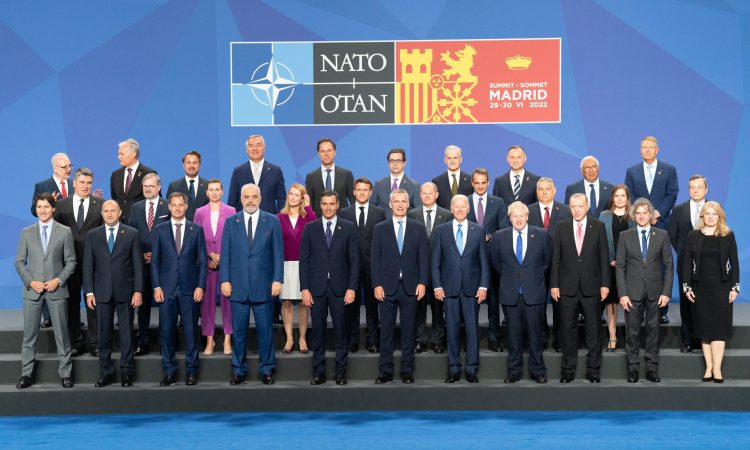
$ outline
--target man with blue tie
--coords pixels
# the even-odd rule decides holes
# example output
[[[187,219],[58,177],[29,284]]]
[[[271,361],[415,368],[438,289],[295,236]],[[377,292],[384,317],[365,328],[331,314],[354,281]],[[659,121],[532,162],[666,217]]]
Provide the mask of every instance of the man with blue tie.
[[[175,384],[177,379],[175,354],[177,321],[178,311],[183,320],[186,362],[186,385],[197,385],[199,332],[198,328],[199,304],[203,299],[207,273],[207,259],[204,234],[201,226],[187,220],[185,216],[188,203],[186,194],[175,192],[169,196],[168,201],[171,220],[162,223],[154,229],[152,247],[151,274],[154,299],[159,306],[159,323],[161,343],[161,351],[164,375],[159,385],[166,386]]]
[[[246,184],[241,189],[241,200],[244,209],[233,216],[226,219],[223,231],[219,272],[221,294],[230,299],[232,315],[232,375],[230,385],[244,384],[247,374],[246,356],[250,309],[254,314],[259,350],[259,360],[258,372],[262,382],[268,385],[274,383],[273,372],[277,366],[273,345],[273,327],[274,299],[280,295],[284,277],[283,270],[284,254],[281,226],[276,216],[260,209],[262,202],[261,189],[254,184]]]
[[[512,226],[496,232],[493,239],[491,255],[493,267],[499,275],[500,299],[507,322],[508,330],[508,350],[506,383],[513,383],[522,379],[523,365],[523,349],[524,337],[528,340],[529,354],[529,371],[531,378],[538,383],[547,383],[546,368],[543,359],[547,294],[546,273],[552,259],[552,244],[551,237],[544,229],[528,225],[529,209],[523,202],[516,201],[509,206],[509,215]]]
[[[241,200],[241,188],[247,184],[254,184],[259,187],[262,197],[262,202],[259,206],[261,210],[275,215],[285,206],[286,191],[283,173],[280,167],[269,162],[264,159],[265,149],[265,141],[262,135],[251,135],[246,140],[246,152],[250,160],[234,168],[231,178],[227,203],[238,211],[244,209]]]
[[[482,226],[468,221],[469,201],[465,195],[457,194],[451,200],[452,221],[439,225],[435,234],[431,263],[432,283],[435,298],[444,304],[448,340],[448,374],[445,383],[454,383],[460,380],[461,366],[460,356],[461,324],[463,320],[466,339],[466,380],[471,383],[478,383],[477,371],[479,363],[479,352],[478,323],[479,305],[486,299],[488,286],[490,282],[490,263],[488,257],[488,247],[485,242],[485,231]]]
[[[424,297],[429,277],[429,245],[425,227],[417,221],[406,217],[409,206],[409,195],[404,189],[396,189],[390,195],[391,219],[376,225],[373,235],[371,254],[371,273],[375,298],[382,303],[379,308],[381,325],[380,354],[380,373],[375,382],[381,384],[392,382],[394,369],[393,356],[397,312],[400,314],[401,336],[401,359],[400,374],[403,383],[409,384],[414,383],[416,317],[417,303]]]
[[[583,176],[583,179],[568,185],[565,192],[565,203],[567,204],[571,196],[575,193],[584,193],[587,197],[590,205],[589,214],[592,217],[598,218],[601,212],[608,208],[611,195],[614,185],[599,178],[599,172],[600,168],[598,159],[591,155],[583,157],[580,164],[580,170]]]
[[[336,192],[342,207],[353,204],[355,200],[354,191],[354,180],[352,172],[336,164],[335,165],[336,149],[336,143],[330,138],[324,137],[319,140],[317,144],[317,152],[321,162],[321,165],[308,173],[305,179],[305,186],[310,197],[310,201],[317,217],[321,217],[320,201],[322,197],[322,192],[326,190],[332,190]]]
[[[419,195],[420,185],[414,180],[407,176],[404,169],[407,163],[405,150],[401,148],[393,148],[388,152],[387,157],[390,174],[376,182],[373,191],[370,202],[379,207],[385,209],[387,218],[390,218],[392,213],[390,207],[390,194],[397,189],[401,189],[407,193],[409,202],[409,209],[415,208],[421,205],[421,201]]]
[[[320,207],[322,218],[307,224],[303,231],[300,246],[299,273],[302,302],[311,309],[312,321],[313,372],[312,385],[319,385],[326,382],[325,361],[325,350],[327,319],[330,310],[335,336],[336,359],[335,366],[337,386],[347,384],[346,376],[348,361],[348,337],[345,316],[345,306],[354,302],[359,273],[359,236],[354,224],[337,216],[339,202],[337,194],[334,190],[324,190],[320,197]]]

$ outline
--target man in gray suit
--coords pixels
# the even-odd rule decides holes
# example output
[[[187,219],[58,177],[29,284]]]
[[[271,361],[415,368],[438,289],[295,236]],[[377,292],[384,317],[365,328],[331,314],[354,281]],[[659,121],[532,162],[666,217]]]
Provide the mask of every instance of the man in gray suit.
[[[21,390],[30,387],[33,383],[31,379],[36,361],[36,347],[42,310],[42,300],[46,301],[50,312],[58,356],[60,360],[58,371],[64,388],[73,388],[72,376],[71,349],[67,326],[67,308],[68,290],[65,283],[74,271],[76,264],[73,236],[69,228],[54,221],[53,216],[56,200],[51,193],[40,193],[34,197],[35,208],[39,222],[23,229],[19,241],[15,265],[23,284],[22,290],[24,325],[22,349],[22,375],[16,387]]]
[[[390,196],[391,192],[399,189],[405,190],[408,195],[409,205],[409,210],[421,206],[421,202],[419,196],[419,184],[405,174],[406,157],[405,150],[400,148],[393,148],[388,152],[387,159],[390,171],[390,175],[377,181],[374,187],[370,202],[386,211],[386,217],[389,218],[393,215],[390,206]]]
[[[631,207],[630,215],[636,219],[637,227],[621,232],[616,255],[616,272],[617,286],[621,304],[625,312],[626,328],[626,343],[628,370],[628,382],[635,383],[639,378],[640,327],[645,315],[646,337],[646,378],[653,382],[659,382],[658,371],[659,347],[659,308],[666,306],[671,296],[673,277],[673,264],[669,237],[666,231],[650,225],[655,209],[649,200],[640,198]]]

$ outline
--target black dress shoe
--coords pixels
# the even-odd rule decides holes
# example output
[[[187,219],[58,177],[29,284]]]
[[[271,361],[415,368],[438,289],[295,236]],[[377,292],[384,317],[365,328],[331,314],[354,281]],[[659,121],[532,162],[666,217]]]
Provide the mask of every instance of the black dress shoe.
[[[349,351],[350,353],[354,353],[358,352],[359,347],[357,343],[351,343],[349,347]]]
[[[656,371],[647,371],[646,375],[646,379],[649,381],[654,382],[659,382],[661,381]]]
[[[495,352],[499,352],[501,350],[497,341],[488,341],[488,349],[491,351]]]
[[[685,345],[683,344],[680,348],[680,352],[683,353],[690,353],[694,350],[693,349],[691,345]]]
[[[572,383],[574,381],[574,377],[572,375],[566,374],[567,375],[562,375],[560,381],[561,383],[566,384]]]
[[[140,345],[136,347],[134,351],[134,356],[141,356],[149,354],[149,350],[148,347],[142,346],[141,347]]]
[[[704,377],[700,380],[703,382],[710,382],[714,381],[714,377],[712,376],[708,377]]]
[[[69,377],[63,377],[61,380],[62,387],[65,388],[73,388],[74,386],[74,384],[71,378]]]
[[[466,374],[466,376],[465,377],[467,382],[472,383],[477,383],[479,382],[478,378],[476,374]]]
[[[98,349],[93,349],[89,352],[91,356],[96,358],[99,357],[100,352],[99,351]]]
[[[22,376],[18,382],[16,386],[17,389],[25,389],[31,386],[32,386],[33,383],[30,377],[26,376]]]
[[[557,342],[555,342],[554,344],[553,342],[553,347],[555,351],[555,352],[560,353],[563,351],[563,348],[561,344]]]
[[[273,320],[273,324],[278,325],[283,325],[283,321],[281,317],[280,316],[276,316]]]
[[[71,357],[73,357],[73,358],[81,356],[84,353],[78,348],[75,347],[71,348]]]
[[[427,348],[428,350],[427,344],[421,343],[417,343],[415,348],[415,352],[418,353],[422,353],[427,351]]]
[[[457,382],[460,380],[460,374],[450,374],[445,378],[444,382],[450,384]]]
[[[630,383],[635,383],[639,381],[639,373],[636,371],[630,371],[628,375],[627,381]]]
[[[435,344],[433,347],[434,352],[437,354],[441,354],[445,353],[445,348],[440,344]]]
[[[599,375],[591,374],[587,374],[587,380],[591,383],[596,384],[601,383],[601,379]]]
[[[50,319],[42,321],[41,325],[41,328],[50,328],[52,325],[52,323]]]
[[[271,385],[275,383],[273,376],[269,373],[265,373],[261,378],[262,383],[266,385]]]
[[[240,385],[245,383],[245,377],[241,375],[237,374],[233,374],[231,379],[230,380],[229,384],[232,385]]]
[[[516,382],[520,380],[520,377],[514,375],[510,375],[510,374],[503,380],[504,384],[511,384]]]
[[[312,379],[310,382],[311,385],[320,385],[326,383],[326,376],[323,374],[316,374]]]
[[[133,383],[132,381],[132,377],[129,375],[123,374],[121,377],[121,386],[124,387],[131,387]]]
[[[377,345],[373,344],[372,344],[368,346],[367,349],[369,353],[379,353],[379,349]]]
[[[176,375],[172,374],[173,375],[165,375],[158,385],[162,386],[168,386],[176,384]]]
[[[585,318],[583,314],[578,314],[578,322],[579,324],[583,324],[585,322]]]
[[[185,384],[189,386],[193,386],[197,384],[197,375],[195,374],[189,374],[186,376],[186,380]]]
[[[389,383],[393,381],[393,377],[394,376],[382,373],[376,378],[375,383],[378,384],[384,384]]]
[[[100,387],[104,387],[109,385],[113,383],[113,378],[111,375],[101,376],[100,379],[95,383],[95,387],[100,388]]]
[[[659,320],[660,324],[665,325],[670,323],[670,321],[667,315],[661,315]]]
[[[539,375],[532,375],[532,379],[537,383],[541,384],[545,384],[549,381],[548,380],[546,376],[542,374],[537,374]]]
[[[507,319],[504,317],[501,321],[501,325],[507,325]]]
[[[412,373],[407,372],[405,373],[401,373],[401,379],[404,384],[413,384],[415,381]]]
[[[722,378],[715,378],[714,377],[713,382],[719,384],[724,383],[724,379]]]
[[[347,378],[345,374],[341,373],[341,374],[336,375],[336,384],[339,385],[346,385],[347,383]]]

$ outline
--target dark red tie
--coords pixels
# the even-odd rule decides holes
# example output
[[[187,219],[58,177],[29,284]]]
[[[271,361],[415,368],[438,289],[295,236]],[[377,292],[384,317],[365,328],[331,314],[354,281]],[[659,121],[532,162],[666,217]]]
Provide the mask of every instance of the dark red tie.
[[[61,181],[61,194],[62,198],[66,198],[68,195],[66,187],[66,183],[65,181]]]
[[[148,212],[147,223],[149,231],[151,231],[154,223],[154,216],[153,201],[149,202],[149,207]]]
[[[131,186],[132,178],[132,168],[129,168],[127,169],[128,173],[126,180],[125,187],[125,192],[126,194],[129,190]]]
[[[550,215],[549,212],[549,207],[545,207],[544,221],[543,225],[545,230],[547,230],[549,226]]]

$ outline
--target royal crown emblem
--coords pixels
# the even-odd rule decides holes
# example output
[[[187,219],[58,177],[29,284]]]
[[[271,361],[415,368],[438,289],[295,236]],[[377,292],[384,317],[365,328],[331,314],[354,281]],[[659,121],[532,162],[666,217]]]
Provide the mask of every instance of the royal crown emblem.
[[[530,66],[532,62],[532,58],[524,56],[518,55],[505,58],[505,62],[509,70],[526,70]]]

